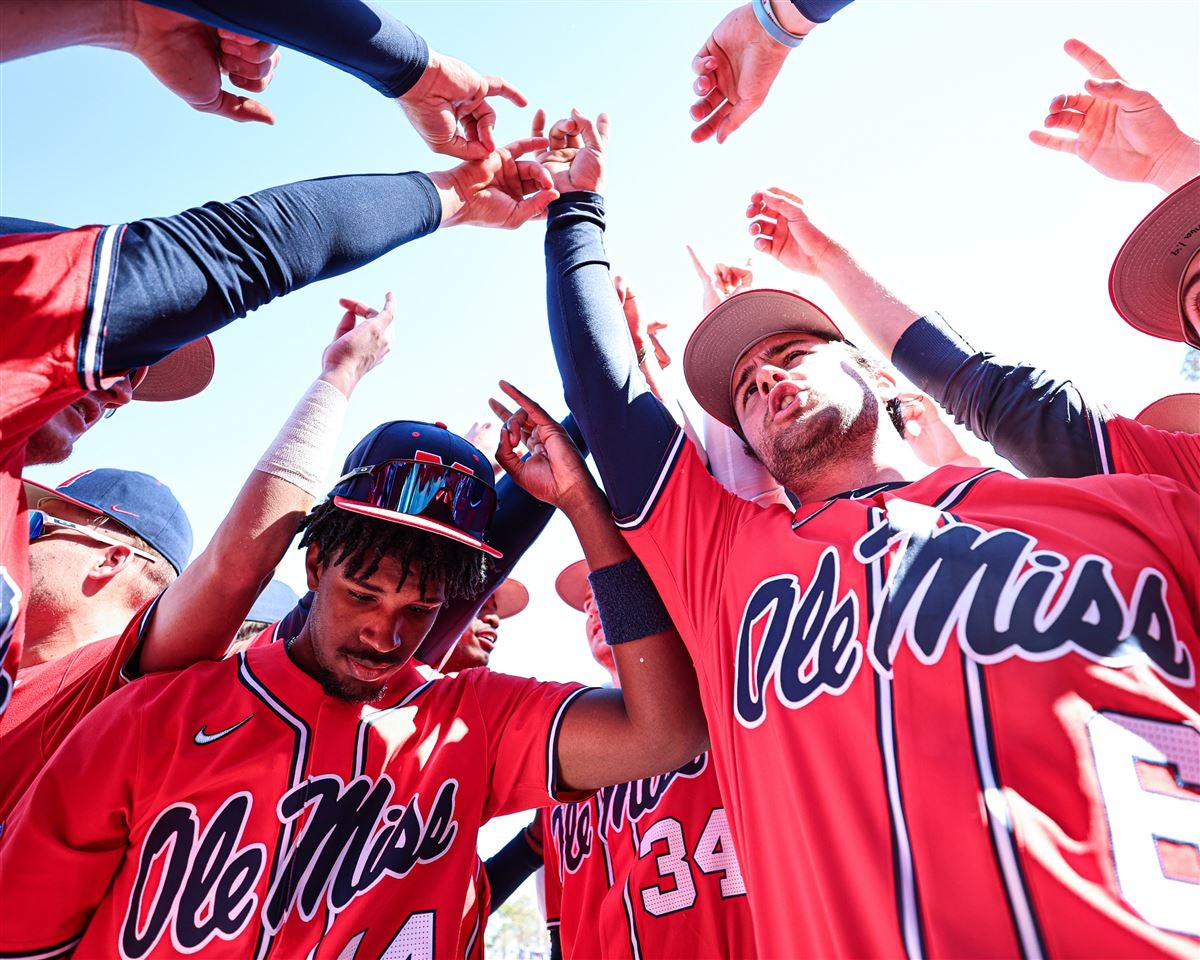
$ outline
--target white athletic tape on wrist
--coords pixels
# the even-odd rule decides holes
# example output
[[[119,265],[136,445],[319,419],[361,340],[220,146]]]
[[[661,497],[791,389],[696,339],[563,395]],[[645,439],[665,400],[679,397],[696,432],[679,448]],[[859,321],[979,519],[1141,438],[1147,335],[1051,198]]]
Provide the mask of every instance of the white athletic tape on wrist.
[[[315,500],[324,494],[337,442],[348,405],[348,399],[339,389],[318,378],[297,403],[290,416],[256,466],[257,470],[280,478],[311,494]]]

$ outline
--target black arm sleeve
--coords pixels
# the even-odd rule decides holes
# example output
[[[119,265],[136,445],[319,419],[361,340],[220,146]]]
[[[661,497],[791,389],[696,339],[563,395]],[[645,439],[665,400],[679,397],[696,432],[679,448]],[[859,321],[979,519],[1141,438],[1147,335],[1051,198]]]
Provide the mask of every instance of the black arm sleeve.
[[[619,519],[636,515],[648,498],[661,468],[677,426],[667,409],[649,390],[639,370],[626,321],[612,283],[603,242],[604,218],[603,199],[595,193],[568,193],[550,205],[545,246],[548,311],[551,337],[566,399],[590,447],[613,511]]]
[[[554,513],[554,507],[530,495],[506,475],[497,484],[498,506],[489,530],[488,543],[502,553],[503,558],[491,560],[484,590],[478,596],[469,599],[457,598],[449,601],[439,613],[433,627],[414,655],[419,661],[437,667],[486,601],[509,575],[517,563],[545,528]],[[583,456],[587,456],[588,450],[573,416],[569,415],[562,423]]]
[[[170,217],[141,220],[128,224],[121,235],[105,321],[104,373],[109,374],[151,364],[183,344],[210,333],[273,299],[318,280],[348,272],[403,244],[437,230],[441,216],[440,198],[430,179],[420,172],[323,178],[271,188],[228,203],[210,203]]]
[[[549,929],[549,934],[551,946],[550,955],[550,960],[563,960],[560,929],[556,926]]]
[[[792,0],[793,5],[799,13],[807,19],[815,23],[822,23],[826,22],[839,11],[850,4],[854,0]]]
[[[516,890],[528,877],[543,865],[542,851],[535,848],[529,835],[530,828],[526,827],[519,832],[499,851],[485,862],[485,870],[488,878],[491,895],[490,912],[494,913]]]
[[[1072,382],[1053,378],[1043,370],[1026,364],[1006,364],[991,354],[977,351],[936,315],[915,320],[898,340],[892,355],[893,364],[920,389],[944,407],[959,424],[963,424],[1028,476],[1076,477],[1102,472],[1096,431],[1104,414],[1088,405]]]
[[[380,7],[360,0],[146,0],[153,5],[175,11],[207,23],[303,52],[361,79],[386,96],[394,98],[406,93],[418,80],[428,64],[429,52],[424,40]]]

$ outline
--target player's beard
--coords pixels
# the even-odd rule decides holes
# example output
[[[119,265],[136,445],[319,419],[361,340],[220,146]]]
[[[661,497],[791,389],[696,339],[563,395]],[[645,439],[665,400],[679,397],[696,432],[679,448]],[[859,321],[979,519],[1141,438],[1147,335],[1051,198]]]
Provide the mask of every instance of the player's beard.
[[[387,682],[377,683],[370,683],[354,679],[338,672],[333,665],[326,660],[323,646],[315,642],[312,646],[316,667],[316,673],[314,677],[328,696],[350,703],[368,703],[380,700],[387,692]]]
[[[831,405],[812,411],[793,424],[766,436],[761,448],[754,451],[773,477],[794,493],[802,493],[808,485],[806,478],[826,471],[837,462],[868,456],[878,423],[878,412],[875,403],[865,402],[861,409],[853,412]]]

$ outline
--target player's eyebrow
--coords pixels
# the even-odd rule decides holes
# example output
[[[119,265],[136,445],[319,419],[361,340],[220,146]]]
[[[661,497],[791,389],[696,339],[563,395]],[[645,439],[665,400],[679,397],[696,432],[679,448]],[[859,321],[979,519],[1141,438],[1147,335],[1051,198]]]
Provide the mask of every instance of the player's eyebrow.
[[[371,582],[358,576],[346,578],[357,586],[376,594],[383,592],[382,588]]]
[[[759,362],[773,361],[792,347],[801,342],[799,338],[785,341],[771,349],[761,358]],[[756,363],[748,363],[743,369],[737,380],[732,392],[735,399],[741,396],[744,386],[756,367]]]

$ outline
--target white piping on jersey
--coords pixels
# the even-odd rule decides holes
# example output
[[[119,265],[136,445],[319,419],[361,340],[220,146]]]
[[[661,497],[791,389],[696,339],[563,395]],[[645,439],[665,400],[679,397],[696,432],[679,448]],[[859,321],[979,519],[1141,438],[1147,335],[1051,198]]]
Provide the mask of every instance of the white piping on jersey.
[[[87,390],[95,390],[101,387],[99,365],[100,361],[99,352],[103,329],[103,321],[110,284],[110,274],[116,237],[122,228],[119,224],[102,228],[98,241],[99,255],[90,312],[87,318],[81,346],[84,380]]]
[[[1028,895],[1020,869],[1013,838],[1011,812],[1006,798],[993,769],[982,688],[982,667],[968,657],[964,657],[968,699],[970,707],[973,744],[989,826],[994,840],[997,858],[1007,892],[1023,955],[1028,960],[1041,960],[1044,956]]]
[[[83,938],[83,933],[62,943],[30,953],[7,953],[3,956],[17,960],[50,960],[68,956]]]
[[[368,729],[383,719],[390,712],[405,707],[417,696],[430,686],[434,681],[430,680],[423,683],[395,704],[378,710],[370,716],[360,720],[358,726],[353,767],[353,773],[356,777],[365,773],[366,752],[367,748],[366,739]]]
[[[686,439],[686,435],[682,429],[677,429],[675,440],[672,444],[658,477],[639,513],[634,518],[623,521],[616,521],[616,527],[628,529],[635,528],[644,522],[657,500],[676,462],[680,448]]]
[[[556,711],[550,727],[547,739],[547,793],[552,798],[557,799],[557,785],[555,771],[555,760],[556,746],[560,723],[567,708],[575,698],[592,688],[582,687],[565,698]]]
[[[1098,410],[1088,410],[1092,420],[1092,433],[1099,463],[1101,475],[1109,475],[1116,472],[1111,461],[1107,441],[1107,435],[1103,420]]]
[[[297,746],[290,775],[289,790],[295,788],[303,779],[308,753],[308,730],[306,724],[283,704],[251,671],[247,665],[245,652],[238,655],[238,668],[242,681],[267,703],[272,710],[294,729],[297,739]],[[294,818],[283,826],[280,841],[274,852],[271,867],[270,885],[274,884],[276,870],[279,864],[280,850],[289,850],[292,845],[292,836],[296,823]],[[274,934],[267,934],[266,927],[261,925],[254,960],[262,960],[269,954],[274,938]]]
[[[635,909],[632,901],[631,884],[632,870],[626,876],[622,895],[623,903],[629,928],[629,938],[632,956],[632,960],[643,960],[636,924]],[[640,848],[641,842],[636,821],[631,820],[627,823],[635,857],[640,856]]]

